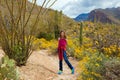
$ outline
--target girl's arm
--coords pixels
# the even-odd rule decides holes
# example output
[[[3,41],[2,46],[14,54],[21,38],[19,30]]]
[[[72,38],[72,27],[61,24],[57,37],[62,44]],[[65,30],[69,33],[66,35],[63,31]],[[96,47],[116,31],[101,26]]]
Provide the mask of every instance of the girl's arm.
[[[57,47],[58,45],[57,50],[57,54],[59,51],[59,39],[58,37],[58,41],[57,45],[58,43]]]
[[[58,49],[59,47],[59,42],[60,38],[58,38]]]
[[[65,48],[67,49],[67,44],[68,46],[67,39],[66,40],[65,38],[66,42]]]
[[[66,41],[66,48],[68,44],[67,42],[67,39],[65,39]]]

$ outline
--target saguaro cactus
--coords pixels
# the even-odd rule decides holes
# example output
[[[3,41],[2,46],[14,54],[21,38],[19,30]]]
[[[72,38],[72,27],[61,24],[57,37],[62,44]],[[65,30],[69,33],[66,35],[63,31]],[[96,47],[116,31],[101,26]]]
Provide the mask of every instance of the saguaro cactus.
[[[83,23],[81,21],[80,26],[80,35],[79,36],[80,46],[82,46],[83,42]]]
[[[54,20],[55,18],[54,29],[55,39],[58,39],[59,34],[60,30],[59,25],[60,27],[61,19],[61,14],[60,12],[60,17],[58,11],[55,11],[55,15]]]

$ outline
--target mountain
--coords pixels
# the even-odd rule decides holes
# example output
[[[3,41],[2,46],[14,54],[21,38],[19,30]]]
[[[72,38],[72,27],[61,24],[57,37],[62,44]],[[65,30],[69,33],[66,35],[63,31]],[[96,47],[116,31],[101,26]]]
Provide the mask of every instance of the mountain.
[[[91,22],[98,21],[104,23],[111,23],[120,24],[120,7],[116,8],[111,8],[101,9],[97,9],[93,10],[89,13],[88,14],[87,20],[86,17],[82,17],[82,19],[80,15],[76,17],[77,19],[77,21],[93,21]],[[78,17],[80,18],[77,18]],[[76,20],[76,19],[75,18],[75,20]]]
[[[89,13],[83,13],[85,14],[81,14],[75,18],[74,19],[74,20],[79,22],[80,21],[86,21],[88,18]]]
[[[90,12],[88,19],[88,20],[93,21],[99,21],[103,23],[111,23],[120,24],[120,7],[116,8],[112,8],[100,9],[96,9]]]

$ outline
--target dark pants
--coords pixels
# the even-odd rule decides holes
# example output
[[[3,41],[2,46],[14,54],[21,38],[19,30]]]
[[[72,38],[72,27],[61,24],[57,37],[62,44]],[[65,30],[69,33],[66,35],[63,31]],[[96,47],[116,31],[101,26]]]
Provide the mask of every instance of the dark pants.
[[[67,57],[66,51],[63,51],[63,57],[66,63],[71,70],[73,69],[73,67],[69,61]],[[64,60],[59,60],[59,70],[63,71],[63,67],[62,64],[63,66],[62,61]]]

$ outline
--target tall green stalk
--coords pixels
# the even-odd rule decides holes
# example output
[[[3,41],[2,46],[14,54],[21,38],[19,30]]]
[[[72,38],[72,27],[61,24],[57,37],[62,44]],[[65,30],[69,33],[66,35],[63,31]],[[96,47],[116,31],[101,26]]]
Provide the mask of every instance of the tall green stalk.
[[[80,46],[82,46],[83,42],[83,23],[81,21],[80,26],[80,35],[79,36]]]

